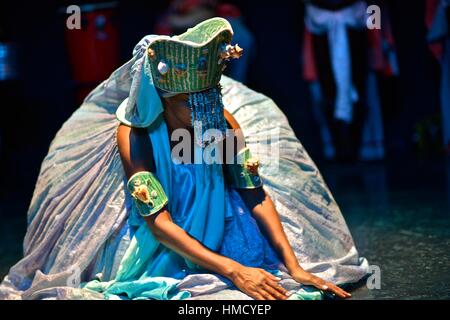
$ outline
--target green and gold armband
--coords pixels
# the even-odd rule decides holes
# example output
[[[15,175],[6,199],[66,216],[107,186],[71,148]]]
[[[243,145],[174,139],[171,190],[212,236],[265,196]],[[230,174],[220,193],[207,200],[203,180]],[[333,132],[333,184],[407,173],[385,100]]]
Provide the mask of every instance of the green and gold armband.
[[[134,174],[129,180],[127,186],[127,187],[136,205],[139,212],[142,216],[149,216],[159,211],[168,203],[168,199],[159,181],[151,172],[143,171]]]
[[[232,187],[240,189],[253,189],[262,186],[262,182],[258,173],[259,162],[257,158],[252,157],[249,149],[250,148],[246,147],[238,152],[234,160],[234,164],[226,164],[226,173],[228,182]]]

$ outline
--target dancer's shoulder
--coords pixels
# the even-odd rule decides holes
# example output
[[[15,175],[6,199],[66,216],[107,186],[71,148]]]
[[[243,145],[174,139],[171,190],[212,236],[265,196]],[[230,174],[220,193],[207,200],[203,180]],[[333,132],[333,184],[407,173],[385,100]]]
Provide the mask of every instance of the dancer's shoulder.
[[[240,126],[238,122],[234,116],[228,111],[225,108],[224,111],[224,115],[227,122],[228,123],[228,127],[235,130],[236,129],[240,129]]]

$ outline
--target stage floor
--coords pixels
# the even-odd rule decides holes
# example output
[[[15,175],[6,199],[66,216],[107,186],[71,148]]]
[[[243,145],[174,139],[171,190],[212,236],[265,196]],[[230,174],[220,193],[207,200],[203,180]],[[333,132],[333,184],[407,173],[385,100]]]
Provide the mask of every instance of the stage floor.
[[[409,163],[399,162],[387,164],[361,164],[353,165],[321,164],[319,167],[342,210],[361,255],[367,258],[370,264],[378,266],[381,271],[381,289],[369,290],[364,283],[352,291],[353,299],[450,299],[450,163],[437,162],[427,163]],[[0,234],[0,276],[4,277],[10,266],[20,258],[26,222],[24,213],[27,208],[29,199],[22,199],[17,196],[5,198],[0,202],[1,215]]]
[[[380,266],[381,274],[381,289],[369,290],[364,283],[361,287],[352,291],[353,299],[450,299],[450,163],[437,162],[411,163],[398,162],[387,165],[382,164],[336,165],[323,166],[322,173],[326,179],[346,219],[360,254],[368,259],[370,265]]]

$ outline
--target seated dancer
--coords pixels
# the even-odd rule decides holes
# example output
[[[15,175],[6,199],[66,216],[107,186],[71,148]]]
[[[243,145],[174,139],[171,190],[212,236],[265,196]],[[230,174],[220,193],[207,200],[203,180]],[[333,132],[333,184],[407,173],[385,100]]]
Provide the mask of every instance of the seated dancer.
[[[233,32],[229,23],[223,18],[211,18],[178,36],[146,36],[136,46],[131,60],[117,70],[91,93],[58,132],[42,165],[28,214],[28,227],[24,242],[24,258],[12,267],[0,286],[1,299],[321,299],[326,293],[347,299],[351,295],[338,286],[358,281],[367,274],[368,262],[359,256],[343,217],[317,169],[295,136],[284,115],[270,99],[221,74],[226,62],[241,55],[243,49],[231,44]],[[266,134],[277,132],[276,139],[266,140]]]

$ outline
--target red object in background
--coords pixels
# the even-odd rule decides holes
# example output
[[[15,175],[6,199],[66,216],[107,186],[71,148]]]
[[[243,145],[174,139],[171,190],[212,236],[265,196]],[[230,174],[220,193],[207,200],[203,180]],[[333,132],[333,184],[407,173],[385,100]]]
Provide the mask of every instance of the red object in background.
[[[306,81],[310,82],[317,81],[319,76],[318,75],[318,71],[316,65],[313,43],[313,36],[311,32],[310,33],[306,27],[304,28],[303,41],[303,77]]]
[[[242,14],[239,8],[236,6],[232,4],[228,3],[222,3],[217,6],[216,10],[216,14],[221,17],[230,18],[239,18]]]
[[[177,1],[174,1],[172,5],[172,6],[176,11],[177,12],[181,14],[185,14],[189,12],[205,2],[206,1],[196,0],[181,0]]]
[[[440,2],[440,0],[426,0],[425,5],[426,5],[425,18],[425,24],[427,28],[427,30],[431,29],[436,12]],[[442,44],[440,43],[430,43],[429,47],[432,53],[437,60],[441,60],[443,49]]]
[[[119,56],[118,29],[114,20],[114,7],[107,7],[99,5],[87,5],[81,6],[81,29],[71,29],[66,28],[65,34],[69,58],[72,70],[73,79],[77,88],[77,102],[80,103],[89,92],[98,84],[109,76],[111,72],[115,70],[119,64]]]
[[[396,54],[395,43],[393,35],[390,21],[386,14],[382,17],[382,21],[383,29],[375,29],[367,31],[368,41],[369,67],[373,70],[382,74],[387,77],[397,76],[398,70],[395,70],[390,59],[390,53]]]

